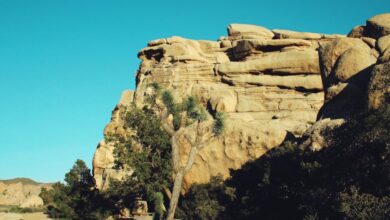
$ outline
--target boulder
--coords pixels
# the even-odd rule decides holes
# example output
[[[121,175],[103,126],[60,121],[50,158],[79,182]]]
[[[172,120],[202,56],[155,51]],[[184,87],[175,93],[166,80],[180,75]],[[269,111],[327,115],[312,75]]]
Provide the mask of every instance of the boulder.
[[[373,69],[369,83],[368,90],[368,109],[379,109],[381,106],[390,104],[390,62],[387,62],[382,64],[376,65]]]
[[[376,40],[372,38],[368,37],[364,37],[360,38],[370,47],[373,48],[375,48],[376,42]]]
[[[353,76],[359,73],[376,62],[376,59],[373,57],[371,55],[368,51],[359,49],[360,48],[351,48],[347,50],[346,50],[339,58],[334,68],[334,70],[335,78],[341,82],[345,82]]]
[[[354,48],[354,51],[359,51],[359,53],[363,53],[370,54],[370,47],[361,40],[354,38],[341,38],[333,40],[331,43],[321,45],[319,53],[320,53],[320,59],[322,69],[322,73],[325,79],[331,75],[333,68],[338,61],[340,57],[344,53],[348,50]],[[351,66],[358,63],[350,63]],[[364,61],[368,64],[370,62]],[[354,62],[354,59],[350,60]]]
[[[314,50],[305,50],[303,51],[289,51],[277,53],[273,53],[265,54],[257,59],[250,60],[241,62],[232,62],[220,64],[217,68],[217,72],[221,75],[231,74],[254,73],[268,72],[290,74],[316,74],[320,73],[318,59],[318,53]]]
[[[276,39],[272,40],[260,39],[247,39],[243,40],[238,40],[233,42],[233,52],[236,59],[241,59],[253,53],[259,52],[261,53],[273,51],[277,51],[281,50],[286,47],[302,47],[306,48],[312,46],[311,42],[306,40],[296,39]]]
[[[372,55],[370,47],[360,39],[354,38],[340,38],[321,46],[319,51],[320,57],[322,79],[325,93],[325,103],[321,110],[320,110],[318,118],[344,118],[356,113],[364,109],[365,101],[364,97],[366,93],[367,83],[372,66],[376,62],[376,58]]]
[[[306,32],[299,32],[288,30],[281,30],[275,29],[271,31],[275,34],[275,38],[278,39],[320,39],[322,38],[322,34]]]
[[[354,38],[360,38],[364,36],[365,28],[365,26],[360,25],[355,27],[349,32],[349,35],[348,33],[347,37]]]
[[[377,40],[376,48],[377,48],[380,54],[379,53],[378,63],[384,63],[390,61],[390,35],[387,35],[382,37]]]
[[[387,14],[383,14],[377,15],[373,17],[368,20],[366,26],[367,26],[366,35],[371,37],[377,39],[383,36],[388,35],[390,34],[390,13],[385,13]]]
[[[274,33],[266,28],[260,26],[245,24],[230,24],[227,29],[230,39],[254,39],[258,38],[267,39],[272,39],[274,35]]]
[[[305,149],[309,149],[312,151],[318,151],[329,146],[331,142],[332,141],[327,138],[325,133],[330,130],[332,130],[340,126],[345,123],[345,119],[336,119],[332,120],[328,118],[327,118],[316,122],[313,126],[306,130],[302,137],[302,142],[299,146],[300,148]]]

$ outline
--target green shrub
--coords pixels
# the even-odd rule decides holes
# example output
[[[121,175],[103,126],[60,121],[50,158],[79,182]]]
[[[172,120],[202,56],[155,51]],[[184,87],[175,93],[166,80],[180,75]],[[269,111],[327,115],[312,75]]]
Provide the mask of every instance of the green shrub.
[[[217,136],[221,135],[223,133],[225,126],[225,118],[223,113],[222,112],[219,112],[215,113],[215,119],[213,129],[213,133]]]
[[[42,188],[41,191],[40,196],[44,202],[48,216],[52,218],[81,219],[97,219],[97,217],[110,212],[113,208],[97,191],[95,188],[95,182],[88,168],[82,160],[77,160],[72,168],[65,176],[65,183],[61,183],[59,182],[52,185],[52,189],[48,189]]]
[[[161,220],[163,219],[165,210],[164,209],[164,198],[162,193],[161,192],[157,192],[156,194],[155,192],[154,205],[154,220]]]
[[[180,200],[179,209],[177,213],[177,216],[182,219],[191,220],[210,220],[221,219],[220,214],[227,208],[223,205],[223,201],[230,201],[233,199],[231,189],[223,185],[222,177],[213,177],[209,183],[203,184],[194,184],[186,195]]]
[[[163,102],[167,109],[169,115],[170,114],[175,114],[177,111],[176,105],[175,105],[173,96],[171,92],[167,90],[165,90],[164,92],[163,90],[161,97]]]
[[[231,172],[232,177],[224,184],[235,189],[236,198],[233,202],[219,201],[227,208],[221,213],[222,219],[390,219],[390,187],[390,112],[387,106],[380,110],[361,114],[349,119],[344,125],[332,131],[328,131],[325,137],[331,142],[331,146],[316,152],[299,149],[296,141],[289,141],[269,151],[259,159],[243,165],[241,169]]]
[[[170,177],[171,173],[171,148],[170,137],[162,128],[160,119],[155,114],[153,110],[148,107],[140,109],[133,106],[127,113],[125,119],[125,128],[133,130],[135,134],[125,141],[124,139],[116,141],[114,152],[116,160],[115,162],[118,168],[130,167],[134,170],[133,174],[122,181],[110,180],[110,187],[108,193],[111,198],[117,201],[122,200],[125,206],[130,208],[134,206],[134,202],[136,198],[140,197],[148,202],[148,204],[153,204],[156,193],[163,192],[165,188],[170,188],[172,181]],[[151,210],[153,210],[153,206],[150,206]]]

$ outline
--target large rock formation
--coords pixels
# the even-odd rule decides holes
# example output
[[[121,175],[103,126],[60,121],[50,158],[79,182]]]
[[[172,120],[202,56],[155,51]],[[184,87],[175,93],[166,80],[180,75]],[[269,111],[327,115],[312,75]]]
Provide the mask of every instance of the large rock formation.
[[[378,109],[385,104],[390,104],[390,98],[389,97],[390,89],[389,85],[390,81],[390,14],[383,14],[375,16],[367,21],[366,26],[357,26],[349,33],[348,38],[337,39],[327,44],[321,45],[319,52],[320,56],[321,73],[324,87],[325,97],[325,102],[318,115],[319,121],[304,133],[303,148],[309,147],[313,150],[318,150],[328,145],[329,140],[323,137],[325,131],[340,126],[346,120],[355,115],[366,111]]]
[[[24,178],[16,178],[18,179],[4,180],[0,180],[0,205],[15,206],[24,207],[22,208],[29,207],[38,207],[43,205],[43,201],[39,196],[40,191],[41,193],[41,188],[45,188],[49,189],[51,186],[50,184],[46,184],[38,183],[32,180]]]
[[[321,149],[323,140],[319,137],[321,130],[328,126],[335,127],[342,123],[344,117],[357,109],[363,109],[366,105],[367,82],[374,64],[379,60],[383,63],[388,61],[390,50],[388,34],[388,13],[370,19],[365,26],[356,27],[348,36],[298,32],[286,30],[269,30],[263,27],[251,25],[233,24],[228,26],[228,36],[222,37],[217,41],[193,40],[175,37],[151,41],[138,55],[142,61],[137,74],[137,87],[134,93],[128,91],[123,94],[120,102],[113,112],[112,120],[105,130],[105,137],[115,134],[125,136],[132,132],[123,129],[123,120],[120,116],[132,102],[139,107],[143,105],[150,83],[157,82],[162,88],[171,90],[177,102],[189,95],[195,95],[209,112],[224,112],[226,116],[226,129],[222,136],[209,142],[199,153],[192,168],[184,179],[184,187],[188,188],[193,183],[207,182],[212,176],[221,175],[226,178],[229,174],[229,169],[236,169],[246,162],[258,158],[268,150],[281,144],[288,134],[300,137],[305,134],[307,138],[306,145]],[[94,176],[100,189],[106,188],[110,177],[121,179],[127,172],[114,169],[113,145],[107,139],[99,144],[94,157]],[[189,128],[176,138],[180,148],[181,157],[186,159],[190,146],[186,142],[184,136],[191,136],[193,129]],[[372,78],[373,83],[378,77],[387,77],[379,74],[389,67],[375,67],[377,78]],[[374,105],[384,99],[381,95],[369,102]],[[322,120],[308,130],[316,121],[317,117]],[[377,93],[374,87],[372,93]]]

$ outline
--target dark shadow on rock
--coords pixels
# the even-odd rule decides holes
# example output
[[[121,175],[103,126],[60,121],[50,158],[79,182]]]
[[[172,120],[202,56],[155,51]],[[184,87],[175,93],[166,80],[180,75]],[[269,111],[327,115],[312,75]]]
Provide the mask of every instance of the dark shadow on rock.
[[[317,116],[317,120],[324,118],[329,118],[333,119],[342,118],[348,118],[354,115],[359,112],[366,111],[367,101],[367,93],[369,80],[374,66],[373,64],[350,78],[347,82],[348,84],[341,92],[325,103],[320,110]]]

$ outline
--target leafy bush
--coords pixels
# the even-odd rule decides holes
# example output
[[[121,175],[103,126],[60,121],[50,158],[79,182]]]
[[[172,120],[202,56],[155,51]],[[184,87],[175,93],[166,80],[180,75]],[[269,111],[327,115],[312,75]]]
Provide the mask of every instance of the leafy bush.
[[[162,220],[164,215],[165,209],[164,202],[164,198],[162,193],[161,192],[157,192],[155,195],[154,200],[154,210],[155,214],[154,216],[154,220]]]
[[[257,160],[245,163],[240,170],[231,171],[231,178],[224,182],[222,187],[229,187],[234,196],[228,196],[225,190],[216,191],[208,187],[194,186],[180,204],[181,214],[186,219],[328,219],[390,219],[390,109],[386,106],[377,111],[357,115],[342,126],[326,134],[327,139],[331,140],[331,146],[316,152],[308,151],[298,148],[298,140],[291,139],[271,150]],[[202,209],[206,205],[212,210]]]
[[[48,189],[42,188],[40,195],[46,206],[46,213],[52,218],[86,219],[97,219],[101,216],[108,215],[113,208],[97,191],[95,188],[95,182],[88,168],[82,160],[77,160],[72,168],[65,176],[65,184],[59,182],[52,185],[52,189]]]
[[[15,213],[29,213],[40,212],[44,210],[44,208],[40,207],[23,207],[14,206],[10,207],[10,208],[6,210],[6,212]]]
[[[131,167],[134,171],[132,175],[128,177],[123,181],[111,181],[110,188],[108,194],[116,201],[122,200],[127,207],[133,207],[135,199],[139,197],[146,200],[149,204],[153,204],[156,193],[163,192],[165,188],[170,188],[171,184],[171,147],[170,138],[162,128],[160,120],[150,108],[146,107],[139,109],[134,106],[126,113],[125,122],[125,127],[133,130],[136,133],[127,140],[118,138],[114,141],[115,145],[114,153],[116,159],[115,163],[120,168]],[[150,206],[151,210],[154,210],[154,206]]]
[[[213,129],[213,133],[218,136],[222,134],[224,130],[225,124],[225,118],[222,112],[218,112],[216,113],[215,114],[215,119]]]
[[[390,196],[378,197],[368,193],[361,193],[355,186],[351,186],[348,191],[340,193],[339,198],[339,211],[344,214],[346,218],[351,219],[368,219],[373,220],[378,219],[376,220],[384,219],[389,216],[390,212]]]
[[[179,207],[178,214],[179,218],[190,220],[194,220],[203,219],[212,220],[219,219],[221,213],[227,208],[220,202],[225,200],[230,201],[234,198],[232,189],[223,185],[222,177],[215,177],[211,179],[210,183],[202,184],[196,184],[192,186],[190,190],[181,200]]]
[[[175,104],[173,96],[171,92],[167,90],[166,90],[164,91],[163,92],[161,98],[163,102],[166,107],[169,114],[175,114],[177,112],[177,108]]]

